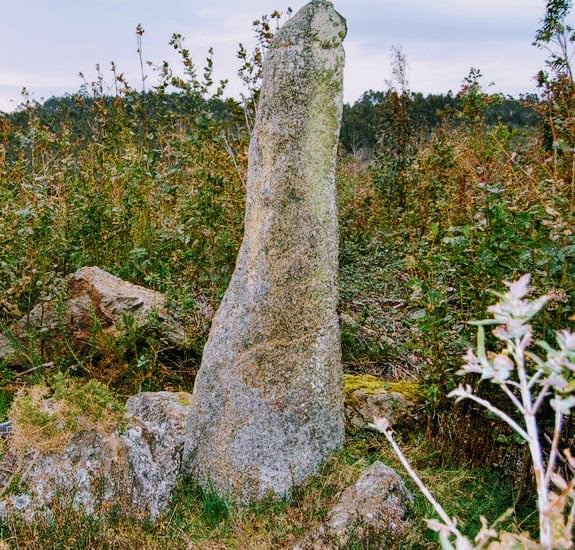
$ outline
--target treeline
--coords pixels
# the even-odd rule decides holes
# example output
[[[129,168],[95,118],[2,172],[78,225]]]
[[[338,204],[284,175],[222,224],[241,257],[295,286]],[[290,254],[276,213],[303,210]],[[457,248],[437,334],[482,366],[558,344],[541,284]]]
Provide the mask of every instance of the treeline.
[[[174,116],[206,114],[229,129],[241,132],[246,130],[244,110],[242,104],[233,98],[225,99],[218,97],[204,98],[201,94],[153,92],[142,93],[135,92],[121,97],[114,96],[94,97],[85,93],[51,98],[33,109],[34,115],[42,124],[56,130],[65,121],[69,130],[76,136],[89,136],[92,130],[94,118],[98,112],[94,107],[95,103],[109,111],[117,110],[134,115],[133,120],[145,120],[149,130],[153,128],[155,122]],[[392,107],[395,91],[391,89],[386,91],[366,91],[356,103],[344,105],[341,142],[346,152],[353,153],[361,152],[370,158],[375,152],[381,139],[382,129],[395,122],[389,118],[396,115]],[[450,92],[443,94],[427,94],[410,92],[402,98],[412,126],[422,137],[429,137],[434,129],[444,122],[454,125],[458,123],[458,114],[461,110],[461,95]],[[484,114],[484,119],[487,125],[503,124],[512,128],[535,127],[539,119],[536,108],[539,99],[533,94],[517,98],[494,95]],[[14,126],[23,127],[28,125],[31,109],[23,109],[4,115]]]
[[[374,154],[381,136],[381,129],[389,125],[394,120],[386,120],[394,112],[388,108],[398,93],[391,89],[387,91],[367,91],[353,105],[345,104],[341,135],[341,141],[346,150],[351,153],[362,151],[369,155]],[[451,91],[445,94],[427,94],[409,92],[405,94],[405,105],[412,124],[422,134],[427,136],[445,120],[454,125],[458,120],[457,113],[461,112],[461,94],[454,95]],[[517,98],[491,95],[492,101],[484,114],[484,120],[487,125],[503,124],[515,128],[537,126],[538,116],[534,107],[539,100],[534,93]]]
[[[95,95],[84,92],[51,98],[42,103],[25,101],[17,111],[7,114],[0,113],[15,128],[24,129],[28,127],[32,118],[39,124],[56,132],[64,127],[75,137],[90,137],[98,120],[106,119],[108,128],[111,124],[132,124],[144,131],[153,133],[155,126],[170,119],[175,120],[187,116],[194,118],[203,117],[223,127],[240,126],[244,123],[243,107],[235,99],[222,99],[218,97],[205,97],[199,93],[184,93],[180,92],[166,93],[157,91],[144,93],[132,91],[121,95]],[[198,119],[194,121],[201,126],[204,121]]]

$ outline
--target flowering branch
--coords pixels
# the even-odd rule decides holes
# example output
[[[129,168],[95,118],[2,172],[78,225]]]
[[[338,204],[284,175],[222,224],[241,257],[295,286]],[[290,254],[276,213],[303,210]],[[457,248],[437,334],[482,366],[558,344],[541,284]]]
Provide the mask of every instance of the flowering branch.
[[[478,327],[476,349],[466,351],[463,368],[457,373],[463,375],[476,374],[500,388],[510,400],[521,420],[516,420],[487,400],[475,395],[470,385],[461,385],[448,395],[460,401],[468,399],[480,405],[501,419],[526,441],[529,447],[538,499],[537,503],[539,518],[539,545],[545,550],[556,548],[571,548],[573,543],[572,531],[575,523],[575,477],[568,482],[555,470],[558,459],[565,460],[575,472],[575,460],[567,450],[562,455],[559,449],[563,419],[575,406],[575,333],[565,330],[556,333],[557,349],[545,342],[536,342],[545,353],[545,359],[529,350],[532,343],[531,320],[550,300],[546,295],[532,300],[528,299],[530,276],[526,274],[514,282],[505,282],[507,290],[504,294],[495,293],[499,301],[488,308],[493,318],[470,323]],[[372,426],[386,436],[403,465],[430,502],[443,522],[428,522],[430,527],[440,532],[443,548],[454,548],[448,538],[455,537],[455,549],[473,549],[471,543],[457,530],[455,520],[450,519],[409,465],[387,426],[380,420],[376,420]],[[555,422],[549,455],[545,461],[537,421],[537,413],[547,400],[555,412]],[[483,526],[476,538],[476,549],[484,548],[502,536],[482,518]],[[485,326],[493,326],[493,335],[503,344],[499,353],[485,352]],[[515,541],[521,547],[533,545],[533,541],[525,536],[506,533],[506,540]]]

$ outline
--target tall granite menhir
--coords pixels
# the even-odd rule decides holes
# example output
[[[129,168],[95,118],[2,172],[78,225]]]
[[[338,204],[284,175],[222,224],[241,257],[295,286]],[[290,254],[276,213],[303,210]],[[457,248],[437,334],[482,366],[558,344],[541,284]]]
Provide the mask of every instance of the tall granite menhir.
[[[257,500],[269,495],[284,495],[318,469],[328,453],[342,445],[344,434],[340,337],[337,314],[338,227],[336,205],[335,164],[342,109],[343,40],[346,34],[345,21],[327,0],[313,0],[302,9],[278,31],[265,58],[261,96],[250,148],[245,233],[233,277],[213,322],[194,390],[192,410],[189,419],[185,457],[190,473],[203,484],[243,501]]]

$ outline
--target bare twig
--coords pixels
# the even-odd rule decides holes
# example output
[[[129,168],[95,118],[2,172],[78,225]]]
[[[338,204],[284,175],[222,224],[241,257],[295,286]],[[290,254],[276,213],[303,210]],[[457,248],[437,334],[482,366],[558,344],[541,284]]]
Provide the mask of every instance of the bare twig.
[[[375,418],[373,424],[368,425],[384,435],[392,447],[402,465],[423,494],[433,507],[437,514],[454,535],[461,536],[461,534],[455,525],[455,520],[451,519],[440,504],[436,500],[412,467],[399,446],[395,441],[387,421],[382,418]]]
[[[18,378],[24,376],[42,368],[50,368],[54,367],[54,363],[52,362],[46,362],[48,363],[41,364],[31,368],[25,371],[18,373],[14,375],[14,378]]]

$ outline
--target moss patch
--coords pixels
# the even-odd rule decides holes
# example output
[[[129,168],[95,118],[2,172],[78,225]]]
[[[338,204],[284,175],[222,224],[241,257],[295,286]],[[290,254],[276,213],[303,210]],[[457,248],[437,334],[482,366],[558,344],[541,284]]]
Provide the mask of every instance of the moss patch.
[[[408,400],[416,403],[422,400],[424,396],[424,392],[420,384],[416,382],[408,380],[392,381],[386,381],[375,376],[366,374],[358,375],[346,374],[344,377],[344,391],[347,399],[357,390],[363,390],[372,396],[382,390],[392,393],[398,393]]]

